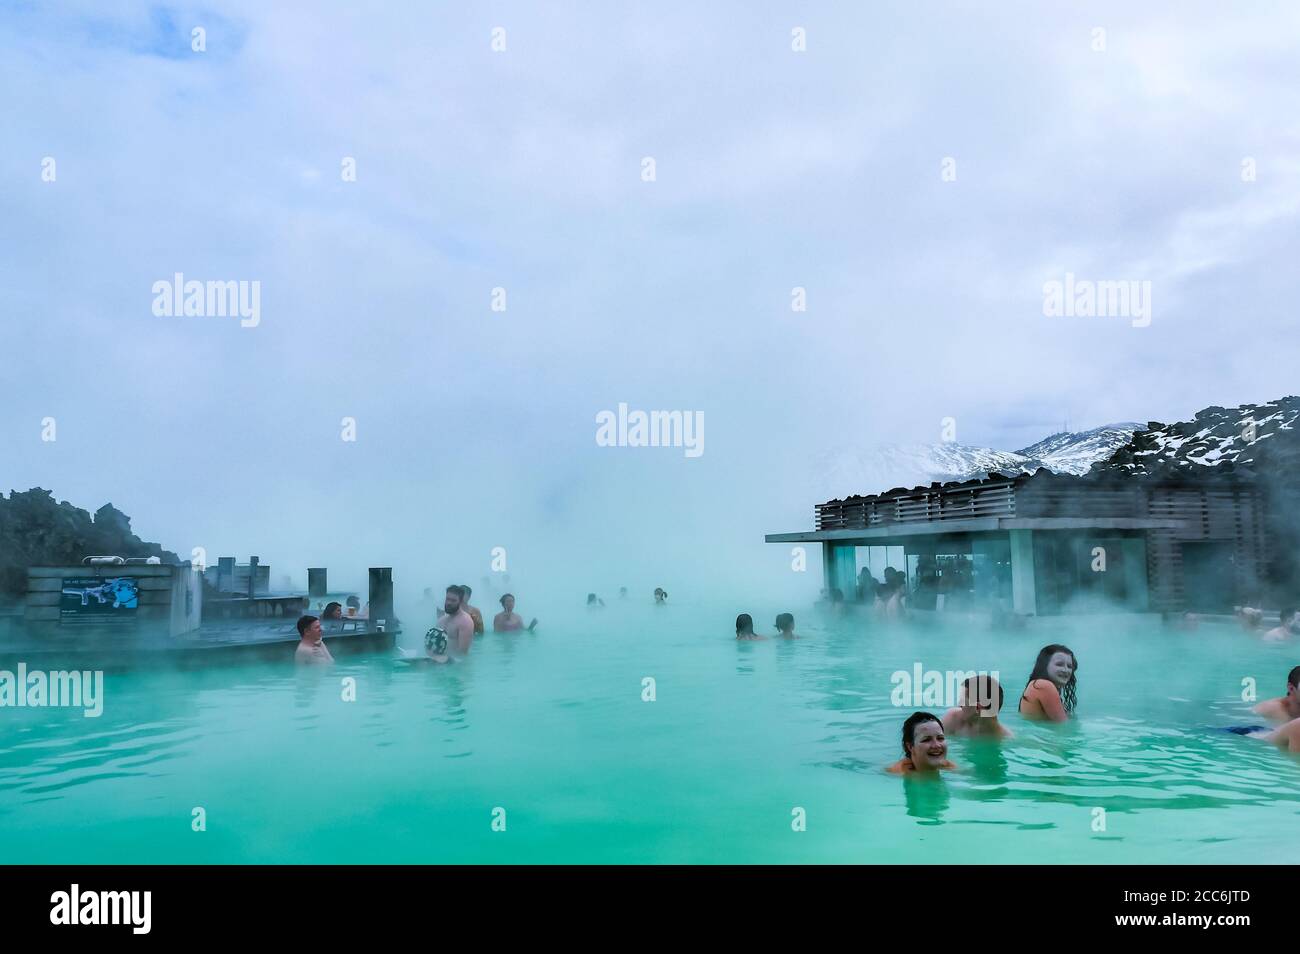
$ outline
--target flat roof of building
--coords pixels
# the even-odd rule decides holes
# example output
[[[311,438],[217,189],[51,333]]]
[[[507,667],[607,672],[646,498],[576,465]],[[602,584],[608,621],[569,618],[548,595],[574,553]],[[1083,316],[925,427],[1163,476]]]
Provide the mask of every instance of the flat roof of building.
[[[1117,530],[1181,529],[1185,524],[1184,520],[1169,518],[1121,517],[1111,518],[1034,517],[992,516],[966,519],[890,523],[875,527],[801,531],[789,533],[774,533],[765,535],[765,543],[874,541],[881,539],[1014,530],[1063,530],[1082,529]]]

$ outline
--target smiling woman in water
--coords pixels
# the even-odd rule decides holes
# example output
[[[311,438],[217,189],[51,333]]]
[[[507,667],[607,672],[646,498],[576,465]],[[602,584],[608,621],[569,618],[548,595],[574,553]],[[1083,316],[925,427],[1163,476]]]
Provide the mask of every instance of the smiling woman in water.
[[[887,772],[903,775],[924,774],[937,775],[938,771],[955,769],[956,765],[947,759],[947,743],[943,725],[939,717],[925,711],[917,711],[906,719],[902,728],[902,740],[903,758],[887,767]]]
[[[1019,703],[1019,713],[1029,719],[1063,722],[1068,720],[1073,713],[1077,703],[1076,691],[1077,659],[1069,648],[1060,644],[1052,644],[1041,649]]]

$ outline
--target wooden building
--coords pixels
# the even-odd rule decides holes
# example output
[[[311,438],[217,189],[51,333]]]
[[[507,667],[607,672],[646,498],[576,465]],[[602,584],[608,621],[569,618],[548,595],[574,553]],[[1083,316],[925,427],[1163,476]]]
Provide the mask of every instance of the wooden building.
[[[850,599],[867,597],[871,579],[880,584],[884,565],[904,576],[911,604],[923,608],[1003,607],[1016,613],[1040,615],[1087,609],[1224,612],[1257,596],[1268,554],[1261,495],[1248,479],[1216,479],[1210,474],[1178,481],[1113,477],[1072,477],[1041,471],[1033,475],[997,476],[830,501],[816,506],[813,531],[766,535],[769,543],[822,545],[825,587]]]

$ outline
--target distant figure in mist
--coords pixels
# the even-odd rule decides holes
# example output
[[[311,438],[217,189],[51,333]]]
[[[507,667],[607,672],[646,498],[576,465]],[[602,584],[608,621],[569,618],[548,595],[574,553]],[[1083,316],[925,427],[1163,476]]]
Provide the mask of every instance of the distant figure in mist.
[[[957,706],[946,713],[943,722],[950,734],[977,737],[1010,738],[1014,734],[1000,723],[998,716],[1004,702],[1004,690],[993,676],[985,674],[968,677],[962,684]]]
[[[474,634],[482,634],[486,631],[481,611],[468,603],[472,594],[472,588],[467,584],[461,584],[458,588],[462,591],[463,597],[463,603],[462,608],[469,616],[473,623],[473,630]]]
[[[494,632],[513,632],[525,629],[521,615],[514,612],[515,606],[515,598],[511,593],[505,593],[500,600],[503,610],[494,617]],[[527,627],[529,632],[533,632],[538,621],[534,618]]]
[[[878,584],[868,567],[863,567],[859,574],[857,586],[858,601],[871,603],[876,600]]]
[[[1288,673],[1286,691],[1283,696],[1261,702],[1252,709],[1253,712],[1276,722],[1288,722],[1300,717],[1300,666],[1296,666]]]
[[[438,618],[436,628],[446,634],[448,653],[458,655],[467,655],[472,645],[474,633],[474,622],[463,606],[464,593],[461,587],[453,585],[446,588],[443,614]]]
[[[1234,613],[1239,623],[1245,631],[1252,632],[1260,628],[1262,624],[1263,611],[1257,608],[1243,605],[1234,607]]]
[[[665,604],[668,597],[667,591],[660,587],[657,587],[654,591],[654,601],[656,605],[661,605]]]
[[[1180,614],[1171,612],[1165,612],[1161,614],[1161,622],[1166,627],[1185,632],[1195,632],[1199,626],[1199,617],[1193,612],[1184,612]]]
[[[619,588],[619,600],[628,600],[628,588],[625,586]]]
[[[925,775],[936,776],[942,770],[952,770],[957,766],[946,758],[948,750],[944,726],[937,715],[919,710],[907,718],[902,727],[902,740],[903,758],[887,767],[888,773],[904,775]]]
[[[1267,641],[1280,642],[1295,636],[1300,627],[1300,614],[1295,607],[1286,607],[1281,610],[1279,625],[1265,633],[1263,639]]]
[[[589,593],[587,596],[586,605],[588,609],[597,609],[604,608],[605,606],[604,602],[594,593]]]
[[[302,615],[297,623],[297,629],[300,635],[300,641],[295,651],[295,663],[301,665],[328,665],[334,662],[332,655],[323,642],[320,619],[311,615]]]
[[[736,639],[740,641],[754,641],[763,640],[768,638],[754,633],[752,617],[748,614],[740,614],[736,620]]]
[[[775,628],[777,632],[777,637],[790,640],[802,638],[796,635],[794,631],[794,618],[792,614],[788,613],[781,613],[776,617],[775,624]]]
[[[1060,644],[1053,644],[1041,648],[1019,703],[1019,711],[1022,716],[1033,720],[1059,722],[1067,721],[1073,713],[1077,703],[1077,659],[1069,648]]]

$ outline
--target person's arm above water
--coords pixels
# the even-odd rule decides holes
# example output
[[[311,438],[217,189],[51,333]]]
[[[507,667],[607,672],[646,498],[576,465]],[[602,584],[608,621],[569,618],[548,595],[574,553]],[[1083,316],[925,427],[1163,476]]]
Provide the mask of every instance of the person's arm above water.
[[[1059,722],[1067,721],[1069,717],[1065,709],[1056,685],[1049,680],[1043,679],[1037,679],[1028,689],[1026,696],[1039,704],[1044,718],[1050,721]]]

